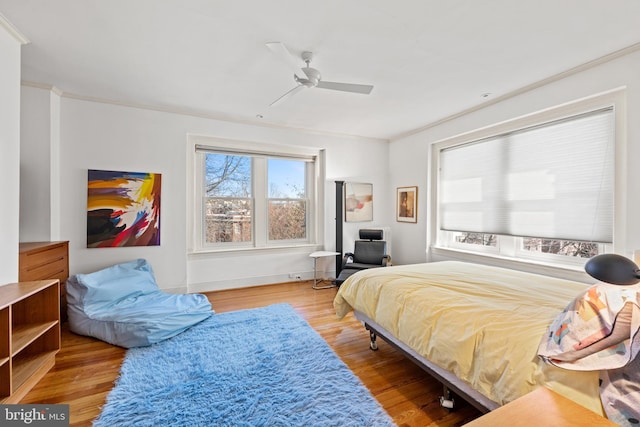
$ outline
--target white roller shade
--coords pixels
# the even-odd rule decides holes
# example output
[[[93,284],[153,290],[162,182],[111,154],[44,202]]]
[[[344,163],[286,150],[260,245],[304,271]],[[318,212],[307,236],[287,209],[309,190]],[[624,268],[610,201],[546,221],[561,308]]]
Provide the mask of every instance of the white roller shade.
[[[444,149],[440,152],[439,205],[440,228],[445,230],[581,241],[612,242],[613,231],[614,149],[614,118],[612,109],[605,109],[505,134],[483,140]]]
[[[289,153],[282,151],[278,152],[274,151],[255,149],[247,150],[249,149],[234,149],[227,147],[219,147],[221,148],[197,144],[195,147],[196,152],[202,152],[227,155],[236,156],[264,157],[299,160],[309,162],[314,162],[317,156],[313,155],[293,152]]]

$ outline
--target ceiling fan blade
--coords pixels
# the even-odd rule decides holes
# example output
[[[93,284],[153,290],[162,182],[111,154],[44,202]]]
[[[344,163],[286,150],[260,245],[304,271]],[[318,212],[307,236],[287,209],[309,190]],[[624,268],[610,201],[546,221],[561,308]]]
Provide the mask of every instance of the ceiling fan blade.
[[[270,108],[276,106],[280,104],[297,93],[306,88],[307,87],[303,85],[299,85],[290,90],[270,104]]]
[[[290,67],[294,74],[300,78],[307,78],[300,66],[301,65],[297,59],[292,55],[284,44],[280,42],[270,42],[265,45],[275,54],[286,64]]]
[[[352,84],[347,83],[329,82],[320,80],[316,87],[326,89],[336,90],[348,92],[364,94],[368,94],[372,91],[373,87],[372,85]]]

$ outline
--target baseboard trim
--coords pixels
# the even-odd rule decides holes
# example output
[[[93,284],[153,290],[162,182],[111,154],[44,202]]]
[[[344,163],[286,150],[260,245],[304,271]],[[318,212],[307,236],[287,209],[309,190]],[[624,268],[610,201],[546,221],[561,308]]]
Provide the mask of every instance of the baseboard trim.
[[[188,284],[188,293],[210,292],[223,290],[268,285],[300,281],[300,282],[313,280],[313,271],[300,272],[300,280],[292,278],[287,274],[243,278],[228,280],[220,280],[198,283]],[[334,275],[335,271],[327,271],[322,274]]]

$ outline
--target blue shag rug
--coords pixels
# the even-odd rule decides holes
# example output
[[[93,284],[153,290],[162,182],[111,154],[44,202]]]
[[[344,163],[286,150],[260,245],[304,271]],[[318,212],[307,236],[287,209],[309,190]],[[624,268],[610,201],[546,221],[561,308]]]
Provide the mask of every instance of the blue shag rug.
[[[119,378],[94,426],[190,426],[341,426],[394,426],[393,422],[367,389],[339,358],[317,332],[286,303],[271,306],[214,315],[177,336],[152,346],[128,349]]]

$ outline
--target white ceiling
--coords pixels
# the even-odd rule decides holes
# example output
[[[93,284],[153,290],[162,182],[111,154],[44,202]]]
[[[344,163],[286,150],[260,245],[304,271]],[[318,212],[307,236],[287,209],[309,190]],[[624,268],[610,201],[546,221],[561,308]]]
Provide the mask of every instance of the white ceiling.
[[[409,132],[629,46],[640,43],[640,0],[315,0],[0,0],[0,13],[31,41],[23,47],[22,80],[56,86],[62,93],[191,112],[224,119],[387,139]],[[304,90],[275,108],[268,105],[295,85],[292,73],[264,44],[275,41],[284,42],[294,55],[306,50],[314,52],[313,67],[321,70],[324,80],[375,85],[371,95],[353,94],[317,88]]]

